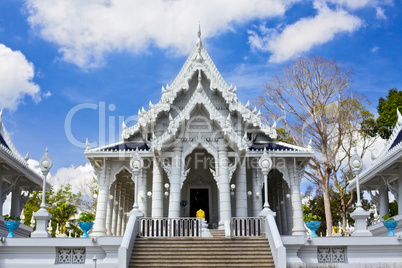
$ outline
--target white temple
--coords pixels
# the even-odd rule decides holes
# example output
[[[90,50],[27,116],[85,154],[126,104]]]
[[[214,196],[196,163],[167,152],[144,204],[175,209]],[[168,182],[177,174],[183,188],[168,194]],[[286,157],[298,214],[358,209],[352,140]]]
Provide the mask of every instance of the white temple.
[[[277,141],[275,126],[264,126],[258,109],[240,103],[236,95],[236,88],[225,83],[202,44],[200,31],[196,45],[177,77],[170,86],[162,87],[162,99],[156,104],[149,103],[149,110],[142,108],[138,114],[138,123],[130,127],[123,125],[122,142],[92,149],[87,141],[85,155],[94,168],[99,185],[95,225],[89,238],[49,237],[47,224],[48,218],[35,213],[36,231],[27,237],[32,228],[21,223],[25,233],[16,234],[16,238],[6,238],[4,230],[0,235],[0,267],[109,267],[196,267],[262,267],[354,267],[402,267],[402,223],[395,230],[395,235],[390,237],[381,222],[367,228],[366,220],[368,213],[358,206],[351,215],[356,220],[355,229],[351,236],[313,237],[308,236],[302,217],[300,184],[306,165],[314,153],[310,147],[303,148]],[[371,166],[361,173],[361,160],[352,162],[357,179],[349,185],[352,190],[361,184],[361,190],[370,190],[382,216],[388,212],[388,190],[402,204],[402,116],[398,113],[398,123],[384,150]],[[26,197],[21,192],[39,189],[43,178],[34,173],[15,149],[4,128],[0,118],[0,187],[2,198],[12,192],[11,210],[18,214]],[[206,223],[195,215],[201,208],[205,213]],[[402,220],[402,211],[399,205],[399,214],[393,218]]]
[[[138,123],[130,127],[123,125],[122,142],[93,149],[87,148],[85,155],[94,168],[99,181],[100,189],[93,236],[120,235],[124,232],[128,212],[132,210],[134,199],[134,188],[138,186],[138,207],[145,217],[166,217],[170,218],[193,217],[199,209],[204,210],[210,228],[222,228],[224,221],[230,221],[231,217],[255,217],[261,214],[264,200],[263,177],[258,162],[265,150],[272,162],[268,176],[268,200],[270,210],[276,212],[276,220],[281,234],[305,235],[305,230],[302,218],[302,207],[300,193],[300,181],[304,172],[304,168],[312,155],[312,150],[276,141],[276,128],[264,125],[261,119],[261,112],[247,104],[243,105],[236,96],[236,87],[226,84],[201,42],[201,34],[199,30],[196,45],[176,78],[170,86],[162,87],[162,99],[156,104],[149,103],[149,110],[142,108],[138,113]],[[144,162],[138,185],[134,185],[134,177],[129,163],[136,149]]]

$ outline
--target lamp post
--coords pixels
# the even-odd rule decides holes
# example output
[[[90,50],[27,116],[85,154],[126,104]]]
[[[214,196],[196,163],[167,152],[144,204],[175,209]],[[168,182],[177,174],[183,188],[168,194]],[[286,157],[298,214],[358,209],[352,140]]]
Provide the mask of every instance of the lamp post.
[[[31,237],[51,237],[47,230],[48,221],[52,218],[52,214],[49,213],[46,208],[46,204],[45,200],[46,194],[46,182],[47,176],[51,167],[52,167],[53,163],[48,153],[47,147],[45,153],[42,157],[39,163],[40,168],[43,175],[43,185],[42,200],[40,208],[37,212],[33,213],[33,215],[37,222],[36,232],[31,233]]]
[[[139,216],[143,216],[143,213],[139,210],[138,201],[138,177],[144,165],[144,164],[143,160],[139,154],[137,149],[135,153],[130,161],[130,166],[133,172],[134,176],[134,184],[135,182],[134,191],[134,201],[133,208],[127,215],[129,216],[134,215]]]
[[[357,150],[355,147],[354,153],[350,160],[350,164],[352,167],[352,172],[355,177],[356,190],[357,200],[356,206],[357,208],[362,207],[361,203],[360,194],[359,175],[362,169],[362,161],[361,157],[357,154]]]
[[[268,174],[272,167],[272,160],[267,153],[265,148],[264,147],[264,152],[259,161],[259,166],[261,169],[262,173],[264,177],[264,195],[265,201],[263,206],[263,210],[261,211],[259,215],[262,216],[266,216],[270,214],[275,215],[275,211],[274,213],[270,208],[268,200]]]
[[[355,177],[356,191],[357,199],[356,208],[350,216],[355,220],[355,231],[350,235],[355,236],[372,236],[372,233],[367,229],[367,225],[366,220],[370,213],[369,211],[365,211],[362,207],[360,196],[360,192],[359,175],[362,169],[362,160],[358,153],[356,147],[352,156],[350,160],[350,165],[352,168],[352,172]]]

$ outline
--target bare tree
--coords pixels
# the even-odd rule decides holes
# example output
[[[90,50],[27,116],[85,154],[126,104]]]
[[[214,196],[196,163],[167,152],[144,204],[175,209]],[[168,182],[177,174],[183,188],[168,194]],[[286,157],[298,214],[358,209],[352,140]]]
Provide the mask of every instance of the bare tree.
[[[346,189],[353,178],[350,165],[350,159],[353,153],[353,148],[359,148],[360,156],[363,157],[367,150],[372,146],[376,139],[373,135],[373,131],[375,127],[374,119],[374,115],[367,110],[358,99],[357,97],[353,98],[350,98],[344,101],[344,109],[342,110],[337,130],[342,138],[340,147],[337,155],[338,157],[336,162],[333,167],[332,177],[337,194],[331,197],[337,202],[341,213],[343,234],[346,235],[347,215],[348,210],[354,203],[354,193],[352,192],[349,194]]]
[[[350,92],[351,77],[352,71],[334,60],[329,60],[319,57],[311,56],[299,58],[283,69],[282,75],[274,76],[271,82],[267,83],[265,94],[257,99],[258,105],[265,108],[269,117],[280,122],[291,137],[296,145],[305,146],[311,139],[311,144],[315,152],[313,159],[309,163],[309,167],[306,171],[307,179],[322,189],[325,211],[327,231],[330,237],[332,234],[332,219],[329,190],[331,177],[337,169],[339,164],[338,153],[343,144],[343,140],[347,132],[343,129],[347,124],[341,123],[350,121],[349,117],[352,113],[348,109],[349,100],[356,98]]]

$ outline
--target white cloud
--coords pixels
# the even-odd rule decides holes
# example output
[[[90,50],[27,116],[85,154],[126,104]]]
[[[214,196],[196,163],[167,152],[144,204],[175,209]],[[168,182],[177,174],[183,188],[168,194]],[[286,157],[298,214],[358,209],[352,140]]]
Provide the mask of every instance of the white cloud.
[[[50,176],[49,182],[53,185],[55,189],[59,189],[61,185],[71,184],[72,188],[72,192],[76,193],[80,190],[82,192],[85,187],[92,183],[92,180],[95,175],[92,166],[88,163],[84,165],[65,167],[63,167],[57,170],[55,174]]]
[[[28,62],[24,55],[19,51],[14,51],[0,43],[0,107],[15,110],[20,102],[21,103],[25,95],[30,95],[35,102],[41,101],[39,93],[40,89],[39,86],[32,81],[34,74],[34,67],[32,63]]]
[[[329,8],[324,4],[318,5],[316,2],[315,6],[318,10],[318,13],[315,17],[303,18],[291,25],[284,26],[283,30],[279,28],[273,29],[266,28],[265,25],[260,25],[258,30],[260,34],[255,31],[249,31],[249,42],[252,47],[260,50],[272,52],[269,62],[283,62],[304,52],[309,51],[312,47],[326,43],[334,39],[336,35],[347,32],[350,33],[355,31],[362,26],[362,19],[352,15],[341,9],[334,11]]]
[[[41,176],[42,176],[41,168],[39,166],[39,161],[34,159],[28,159],[28,166],[38,174]]]
[[[344,6],[350,9],[357,9],[365,7],[371,4],[372,5],[377,1],[369,0],[326,0],[326,2],[328,2],[339,5]]]
[[[92,183],[92,179],[95,177],[93,168],[88,162],[84,165],[65,167],[59,168],[54,175],[50,172],[48,176],[48,182],[53,185],[54,189],[59,189],[63,185],[70,184],[74,193],[81,191],[90,184]],[[41,170],[39,166],[39,161],[33,159],[29,159],[28,162],[29,167],[37,173],[41,175],[42,174]]]
[[[378,46],[374,46],[370,51],[373,53],[377,52],[380,48]]]
[[[195,43],[197,24],[201,22],[203,37],[212,37],[231,29],[236,24],[240,24],[256,18],[265,18],[283,15],[288,7],[299,0],[223,0],[219,1],[213,0],[196,1],[180,0],[131,1],[121,0],[92,0],[88,1],[76,0],[27,0],[28,20],[32,28],[38,31],[41,37],[58,45],[63,60],[77,65],[84,69],[97,67],[102,64],[107,53],[118,51],[141,52],[154,45],[160,48],[171,50],[175,53],[184,54],[188,53]]]
[[[379,19],[383,19],[385,20],[387,18],[385,14],[384,9],[380,7],[376,7],[376,18]]]
[[[47,92],[43,94],[43,98],[46,99],[52,95],[53,94],[49,91],[47,91]]]

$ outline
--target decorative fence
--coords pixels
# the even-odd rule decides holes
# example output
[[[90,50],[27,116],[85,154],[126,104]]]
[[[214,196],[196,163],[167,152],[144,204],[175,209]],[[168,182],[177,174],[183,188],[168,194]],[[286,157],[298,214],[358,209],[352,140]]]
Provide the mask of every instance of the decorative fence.
[[[232,237],[259,237],[264,236],[264,218],[262,217],[233,217],[231,223]]]
[[[196,218],[140,218],[140,225],[139,236],[142,237],[201,237],[201,224],[200,219]]]

